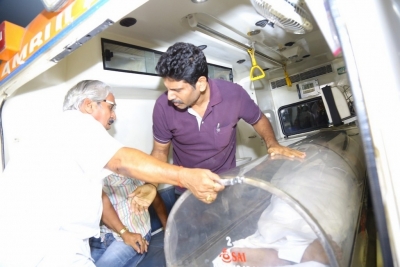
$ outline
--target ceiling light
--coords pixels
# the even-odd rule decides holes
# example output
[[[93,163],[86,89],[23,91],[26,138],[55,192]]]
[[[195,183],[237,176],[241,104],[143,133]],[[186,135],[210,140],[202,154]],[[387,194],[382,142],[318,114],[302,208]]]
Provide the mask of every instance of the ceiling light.
[[[46,10],[50,12],[55,12],[60,10],[68,1],[69,0],[41,0]]]
[[[190,0],[194,3],[202,3],[207,1],[209,0]]]

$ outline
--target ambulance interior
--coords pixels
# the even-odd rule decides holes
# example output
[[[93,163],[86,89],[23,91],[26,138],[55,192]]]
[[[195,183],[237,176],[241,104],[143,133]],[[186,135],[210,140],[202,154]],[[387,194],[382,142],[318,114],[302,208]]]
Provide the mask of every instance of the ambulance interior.
[[[0,85],[2,96],[1,110],[2,152],[3,168],[21,143],[32,133],[45,130],[62,110],[62,102],[67,90],[80,81],[90,79],[100,80],[112,86],[117,105],[117,119],[109,133],[125,145],[150,153],[153,145],[152,124],[152,114],[155,101],[165,90],[162,80],[155,72],[155,66],[160,55],[171,45],[177,42],[189,42],[202,47],[208,61],[210,78],[230,80],[241,85],[258,105],[270,121],[279,144],[301,148],[303,140],[313,143],[312,137],[330,128],[347,127],[358,130],[360,120],[354,106],[353,88],[349,77],[346,54],[337,51],[329,35],[327,26],[319,18],[323,10],[313,1],[275,0],[271,13],[289,3],[297,12],[284,14],[283,18],[274,21],[257,7],[257,0],[169,0],[111,1],[92,1],[97,9],[69,30],[66,34],[37,52],[35,56],[23,64],[17,60],[2,61],[2,79]],[[351,215],[352,238],[348,242],[346,261],[330,262],[330,266],[378,266],[382,264],[380,257],[391,260],[387,229],[379,227],[379,237],[375,225],[376,217],[386,217],[383,213],[373,214],[364,156],[356,156],[362,164],[361,174],[351,178],[361,182],[350,189],[357,193],[356,208]],[[240,120],[237,126],[237,168],[222,177],[229,178],[236,176],[243,168],[252,169],[259,178],[269,169],[257,169],[258,164],[269,163],[265,143],[250,125]],[[267,192],[263,197],[270,199],[272,195],[278,195],[275,188],[268,190],[265,183],[241,192],[245,196],[240,206],[232,206],[230,212],[238,214],[246,209],[246,203],[255,202],[248,193],[257,190],[257,196]],[[177,220],[189,202],[189,192],[176,203],[180,209],[174,207],[169,222]],[[169,246],[169,266],[198,266],[182,262],[177,264],[172,261],[175,253],[179,254],[180,248]],[[239,187],[228,187],[215,205],[224,205],[229,198],[228,193]],[[67,20],[66,8],[56,14],[60,19]],[[205,212],[207,207],[192,200],[192,204]],[[362,150],[363,145],[361,139],[356,142],[357,153]],[[176,224],[171,223],[168,234],[177,235],[173,230]],[[332,247],[326,243],[325,252],[329,257]],[[315,226],[314,230],[321,240],[325,237]],[[159,191],[170,189],[170,185],[159,185]],[[367,229],[360,229],[360,223],[366,219]],[[303,19],[301,24],[296,21],[299,15]],[[243,223],[243,217],[234,217]],[[264,78],[254,80],[264,73]],[[385,220],[378,222],[381,226],[385,224]],[[67,2],[72,5],[79,0]],[[324,116],[316,115],[320,110]],[[219,222],[224,218],[216,217]],[[341,154],[346,163],[347,158]]]

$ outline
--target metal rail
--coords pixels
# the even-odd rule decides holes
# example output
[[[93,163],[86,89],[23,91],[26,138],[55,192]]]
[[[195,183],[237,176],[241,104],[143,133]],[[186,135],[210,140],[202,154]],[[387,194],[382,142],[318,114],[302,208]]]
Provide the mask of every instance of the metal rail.
[[[195,26],[196,27],[208,32],[209,33],[213,34],[215,36],[220,40],[230,44],[239,48],[242,48],[246,50],[251,49],[253,48],[249,46],[235,40],[217,31],[216,31],[209,27],[203,24],[197,22]],[[255,54],[261,57],[282,67],[285,65],[283,62],[276,60],[270,57],[269,56],[255,50]]]

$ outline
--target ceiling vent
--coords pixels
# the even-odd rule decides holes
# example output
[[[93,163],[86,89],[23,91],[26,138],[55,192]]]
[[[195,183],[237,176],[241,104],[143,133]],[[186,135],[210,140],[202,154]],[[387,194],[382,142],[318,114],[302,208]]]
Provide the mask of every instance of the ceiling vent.
[[[292,83],[298,82],[310,79],[311,78],[334,72],[333,71],[331,65],[327,65],[325,66],[319,67],[308,71],[293,75],[289,77]],[[287,85],[286,80],[285,78],[274,81],[272,82],[271,83],[271,88],[274,89],[285,86]]]

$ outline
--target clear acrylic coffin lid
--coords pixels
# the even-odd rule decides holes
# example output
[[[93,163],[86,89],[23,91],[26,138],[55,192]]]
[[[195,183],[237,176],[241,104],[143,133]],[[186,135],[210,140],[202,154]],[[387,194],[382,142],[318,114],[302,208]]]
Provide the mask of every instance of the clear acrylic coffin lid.
[[[168,218],[164,246],[167,266],[287,266],[349,266],[364,182],[363,174],[365,170],[360,141],[355,129],[334,131],[325,131],[290,146],[308,154],[304,160],[294,160],[278,156],[272,160],[268,155],[219,175],[224,179],[236,178],[239,183],[226,187],[212,204],[206,204],[198,200],[187,190],[177,201]],[[268,263],[277,257],[288,260],[288,265],[283,262],[275,265]],[[303,263],[297,263],[306,256],[312,260]],[[312,248],[316,248],[315,253],[310,253]]]

